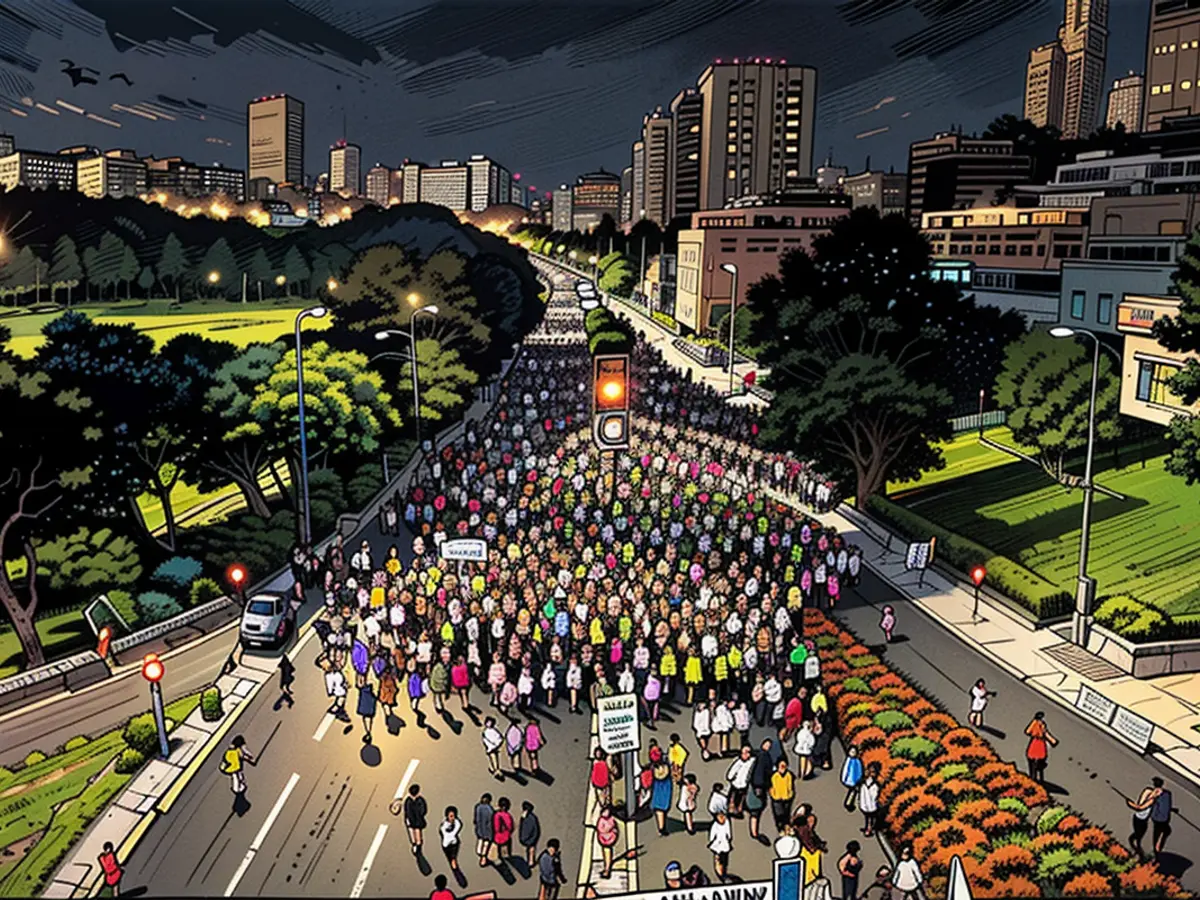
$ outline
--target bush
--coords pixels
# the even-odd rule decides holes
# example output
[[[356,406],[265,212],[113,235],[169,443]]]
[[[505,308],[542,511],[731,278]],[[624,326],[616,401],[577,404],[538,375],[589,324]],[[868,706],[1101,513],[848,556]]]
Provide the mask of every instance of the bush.
[[[123,738],[128,747],[139,752],[144,756],[152,756],[159,751],[159,742],[157,728],[152,713],[144,713],[130,719],[123,732]]]
[[[101,528],[95,531],[81,528],[70,535],[46,543],[38,551],[38,570],[52,591],[69,599],[89,599],[97,593],[134,585],[143,574],[135,541],[116,533],[110,528]]]
[[[201,695],[200,704],[202,718],[206,721],[218,721],[223,714],[221,693],[219,688],[214,685],[204,690]]]
[[[120,774],[134,774],[144,763],[147,757],[142,752],[131,747],[126,747],[120,754],[115,765],[115,771]]]
[[[1068,614],[1074,602],[1070,594],[1019,563],[994,553],[985,547],[929,521],[898,504],[874,495],[867,502],[868,512],[908,539],[927,541],[931,535],[937,537],[938,556],[960,571],[968,571],[975,565],[983,564],[987,570],[986,582],[1041,621]]]
[[[147,591],[138,595],[135,601],[138,617],[143,624],[148,625],[164,621],[182,613],[183,609],[175,599],[161,592],[155,591]]]
[[[843,691],[864,694],[872,694],[871,688],[865,679],[857,676],[852,676],[841,683]]]
[[[23,763],[26,768],[43,762],[48,758],[46,754],[40,751],[31,751],[24,759]]]
[[[65,742],[63,746],[64,752],[69,752],[85,746],[90,743],[90,739],[86,736],[81,735],[72,738]]]
[[[131,593],[120,589],[106,591],[105,595],[114,608],[131,627],[135,627],[138,622],[139,617],[135,602]]]
[[[189,606],[194,607],[213,601],[222,596],[224,592],[215,580],[206,577],[193,580],[189,590]]]
[[[873,716],[872,723],[888,734],[895,732],[913,728],[913,720],[904,713],[898,710],[885,710]]]
[[[1043,811],[1038,818],[1036,824],[1036,830],[1038,834],[1047,834],[1055,830],[1056,826],[1069,814],[1069,810],[1063,806],[1053,806]]]
[[[173,556],[162,563],[155,569],[150,580],[156,585],[174,594],[182,593],[195,580],[199,577],[202,571],[202,564],[194,558],[182,556]]]
[[[1063,896],[1092,897],[1101,897],[1112,893],[1112,884],[1111,879],[1095,873],[1087,872],[1075,876],[1066,882],[1062,890]]]
[[[1015,797],[1002,797],[998,800],[997,805],[1000,810],[1010,812],[1017,816],[1022,820],[1026,820],[1029,814],[1029,807],[1019,799]]]
[[[911,735],[898,738],[892,742],[889,748],[893,755],[921,764],[925,764],[932,760],[941,749],[937,743],[918,735]]]
[[[1118,595],[1102,599],[1096,611],[1095,620],[1097,624],[1134,643],[1145,643],[1164,640],[1179,640],[1200,637],[1200,620],[1195,617],[1175,618],[1161,610],[1130,595]]]

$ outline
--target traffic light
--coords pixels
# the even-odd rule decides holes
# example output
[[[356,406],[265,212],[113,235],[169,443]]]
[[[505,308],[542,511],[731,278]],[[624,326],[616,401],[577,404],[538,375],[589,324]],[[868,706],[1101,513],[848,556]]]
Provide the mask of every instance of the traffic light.
[[[596,356],[594,360],[593,423],[593,439],[599,450],[620,450],[629,448],[630,407],[629,392],[629,356],[621,354]]]

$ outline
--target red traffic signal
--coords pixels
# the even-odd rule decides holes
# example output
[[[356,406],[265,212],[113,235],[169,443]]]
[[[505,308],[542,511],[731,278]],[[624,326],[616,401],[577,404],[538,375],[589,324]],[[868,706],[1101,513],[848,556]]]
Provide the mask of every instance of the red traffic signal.
[[[970,576],[977,588],[983,583],[987,573],[985,567],[980,565],[975,567],[970,571]]]
[[[142,674],[144,679],[152,683],[156,683],[160,681],[165,673],[165,667],[156,654],[151,653],[145,656],[142,663]]]
[[[247,578],[247,572],[244,566],[240,564],[234,564],[228,568],[226,575],[228,579],[236,588],[240,588],[245,582]]]

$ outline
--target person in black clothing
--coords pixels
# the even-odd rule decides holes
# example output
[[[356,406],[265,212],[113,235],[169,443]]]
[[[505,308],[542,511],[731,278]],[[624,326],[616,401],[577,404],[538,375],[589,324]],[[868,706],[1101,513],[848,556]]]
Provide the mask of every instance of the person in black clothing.
[[[484,793],[474,809],[473,821],[475,833],[477,840],[476,848],[478,863],[481,867],[486,867],[488,863],[488,856],[493,840],[493,822],[494,810],[492,806],[492,796],[488,793]]]
[[[562,870],[560,854],[560,841],[556,838],[551,838],[547,843],[546,848],[538,858],[538,865],[539,887],[538,900],[557,900],[560,888],[567,880]]]
[[[420,855],[422,851],[423,831],[427,826],[427,819],[428,809],[426,800],[420,793],[420,786],[415,784],[409,787],[409,794],[404,803],[404,817],[414,855]]]
[[[540,822],[534,810],[533,804],[529,801],[522,801],[522,814],[518,827],[518,840],[525,849],[527,863],[532,867],[536,860],[536,848],[541,836]]]
[[[767,804],[767,794],[775,768],[774,741],[770,738],[765,738],[762,743],[760,749],[756,752],[750,778],[750,789],[758,799],[758,803],[754,804],[757,808],[749,812],[749,828],[751,837],[763,845],[769,845],[769,839],[759,833],[759,823],[762,811]]]
[[[294,705],[294,697],[292,689],[295,679],[295,669],[294,665],[287,655],[283,654],[280,659],[279,667],[280,683],[280,689],[281,693],[274,706],[275,710],[279,710],[285,701],[290,709]]]

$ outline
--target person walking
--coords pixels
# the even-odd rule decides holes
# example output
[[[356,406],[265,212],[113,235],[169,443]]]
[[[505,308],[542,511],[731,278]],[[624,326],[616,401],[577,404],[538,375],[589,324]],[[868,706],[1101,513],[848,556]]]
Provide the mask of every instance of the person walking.
[[[512,857],[512,842],[515,830],[515,825],[511,811],[511,803],[507,797],[500,797],[493,818],[493,842],[497,850],[497,861],[500,863]]]
[[[858,900],[858,883],[859,875],[863,867],[863,862],[858,855],[860,851],[860,844],[856,841],[851,841],[846,844],[845,852],[838,861],[837,866],[841,879],[842,892],[840,900]]]
[[[538,867],[539,887],[538,900],[557,900],[560,888],[567,880],[562,870],[560,855],[560,841],[556,838],[551,838],[547,843],[546,848],[538,858]]]
[[[102,852],[97,859],[103,873],[105,885],[111,892],[112,898],[120,897],[120,884],[124,874],[124,869],[118,862],[113,842],[104,842]]]
[[[1025,734],[1030,738],[1026,751],[1027,760],[1030,777],[1039,783],[1044,783],[1049,747],[1056,746],[1058,742],[1057,738],[1050,732],[1045,722],[1045,713],[1037,710],[1033,719],[1025,730]]]
[[[901,850],[899,859],[892,877],[892,885],[897,891],[901,892],[902,900],[912,900],[918,896],[918,891],[923,883],[923,877],[918,863],[913,857],[913,852],[911,844],[905,844]]]
[[[793,775],[788,769],[787,759],[780,759],[776,765],[776,769],[771,779],[771,786],[769,792],[773,814],[777,830],[782,831],[783,827],[790,821],[792,804],[795,797],[795,780]]]
[[[700,790],[696,775],[689,773],[684,777],[684,781],[680,786],[680,790],[677,808],[683,815],[686,830],[689,835],[695,835],[694,815]]]
[[[885,637],[885,643],[889,644],[892,643],[894,630],[896,626],[896,618],[894,609],[890,604],[883,607],[882,614],[879,626]]]
[[[847,790],[843,805],[847,811],[854,812],[859,786],[862,781],[864,772],[862,762],[858,755],[858,747],[851,745],[847,751],[847,755],[842,768],[840,778],[841,783]]]
[[[295,679],[295,667],[290,658],[285,654],[281,655],[278,669],[280,678],[280,695],[275,704],[275,709],[279,710],[285,702],[289,708],[293,708],[295,700],[293,692],[293,687]]]
[[[536,776],[539,771],[539,753],[546,744],[546,740],[540,727],[540,723],[534,718],[530,718],[524,730],[524,748],[529,760],[531,772]],[[530,860],[531,865],[534,860]]]
[[[663,836],[667,835],[666,822],[671,803],[673,791],[673,783],[671,776],[670,767],[659,748],[655,747],[650,766],[651,782],[651,795],[650,802],[659,834]]]
[[[404,800],[403,809],[405,824],[408,831],[412,852],[416,856],[420,856],[422,852],[423,838],[423,831],[427,826],[428,807],[425,798],[421,795],[419,785],[414,784],[409,787],[408,792],[409,796]]]
[[[490,793],[484,793],[474,809],[474,828],[476,839],[476,851],[478,859],[478,864],[482,867],[486,867],[494,836],[494,815],[495,811],[492,805],[492,797]]]
[[[540,822],[535,812],[534,805],[528,800],[522,802],[522,814],[518,824],[518,841],[525,849],[525,861],[532,868],[536,863],[536,849],[541,837],[541,831]]]
[[[732,827],[726,812],[718,812],[710,826],[707,847],[713,853],[714,871],[721,883],[725,883],[728,875],[728,868],[733,845]]]
[[[516,773],[520,773],[522,769],[522,754],[525,743],[525,733],[517,719],[512,719],[505,733],[505,749],[508,755],[512,769]]]
[[[608,805],[611,801],[613,774],[606,753],[598,747],[595,752],[590,772],[590,783],[596,795],[598,805]]]
[[[970,690],[971,698],[969,718],[970,724],[977,729],[983,727],[984,714],[990,698],[996,696],[996,692],[988,690],[984,679],[980,677]]]
[[[361,676],[359,680],[357,707],[357,712],[363,723],[365,733],[362,740],[364,744],[370,745],[373,739],[372,734],[373,720],[377,711],[377,701],[372,683],[366,676]]]
[[[321,667],[324,673],[324,679],[327,695],[331,702],[327,712],[340,720],[348,721],[349,717],[345,710],[347,694],[347,685],[344,673],[332,658],[322,660]]]
[[[865,837],[871,837],[875,832],[878,813],[879,787],[877,778],[881,769],[876,762],[867,767],[865,776],[859,786],[857,795],[858,807],[864,818],[864,825],[862,832]]]
[[[710,704],[700,703],[694,707],[692,727],[697,743],[700,748],[702,760],[708,761],[710,757],[709,740],[712,735],[712,714]]]
[[[668,760],[671,770],[671,775],[676,784],[683,783],[687,761],[689,754],[688,750],[682,745],[680,735],[674,732],[670,736],[667,754]]]
[[[463,712],[467,713],[472,709],[469,696],[471,683],[470,671],[465,657],[459,656],[456,662],[451,668],[451,685],[454,691],[459,697]]]
[[[797,734],[794,748],[799,760],[799,772],[798,776],[801,781],[806,780],[813,774],[813,755],[816,744],[816,735],[813,729],[813,720],[808,719],[801,722]]]
[[[1171,816],[1174,811],[1172,793],[1164,785],[1163,779],[1159,777],[1154,777],[1151,782],[1157,793],[1152,804],[1150,818],[1153,831],[1154,851],[1156,858],[1162,855],[1165,850],[1166,842],[1171,833]]]
[[[234,794],[239,797],[245,794],[247,787],[244,775],[245,764],[256,765],[256,759],[245,747],[245,738],[239,734],[233,738],[229,747],[224,753],[221,766],[221,773],[231,777],[231,787]]]
[[[504,738],[496,727],[495,719],[489,717],[485,719],[481,735],[481,741],[488,760],[488,769],[490,774],[499,780],[503,779],[500,760],[500,751],[504,743]]]
[[[611,876],[613,861],[613,848],[618,840],[619,832],[618,825],[610,806],[606,806],[600,808],[595,827],[597,842],[601,848],[603,862],[602,867],[601,879],[606,880]],[[666,834],[661,829],[659,833]]]
[[[439,873],[435,878],[435,889],[431,894],[429,900],[455,900],[455,896],[448,888],[448,878],[443,874]]]
[[[1129,839],[1131,845],[1141,862],[1145,860],[1145,853],[1142,842],[1150,823],[1150,817],[1158,789],[1153,785],[1144,788],[1138,800],[1126,799],[1127,806],[1133,811],[1132,820],[1132,832]]]
[[[461,844],[461,834],[463,825],[455,806],[449,806],[445,808],[443,820],[439,827],[439,834],[442,850],[449,866],[455,873],[459,871],[458,857]]]
[[[726,777],[730,785],[730,815],[739,818],[743,815],[750,786],[750,780],[754,766],[754,761],[751,747],[747,745],[740,748],[739,756],[729,766],[726,773]]]

